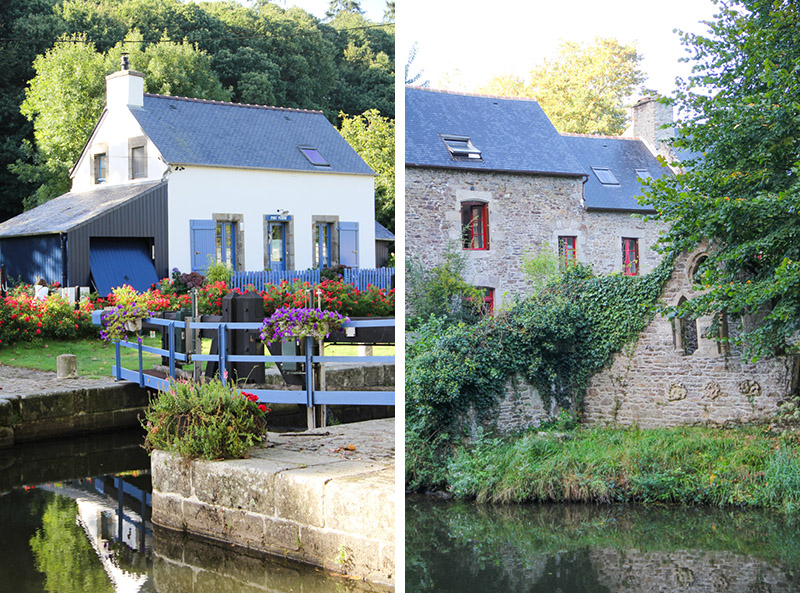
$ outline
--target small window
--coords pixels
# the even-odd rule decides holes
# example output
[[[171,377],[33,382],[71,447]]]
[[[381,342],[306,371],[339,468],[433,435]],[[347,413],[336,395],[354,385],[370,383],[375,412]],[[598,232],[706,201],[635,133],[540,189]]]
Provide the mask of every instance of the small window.
[[[107,153],[99,153],[94,156],[94,175],[95,183],[97,184],[106,182],[108,171],[107,172],[108,162]]]
[[[330,166],[329,162],[324,158],[318,150],[312,147],[299,147],[299,149],[312,165],[319,166]]]
[[[606,185],[619,185],[619,182],[609,168],[591,167],[592,171],[594,172],[601,184]]]
[[[561,264],[565,267],[574,266],[577,262],[577,236],[561,236],[558,238],[559,258]]]
[[[461,207],[462,225],[462,243],[463,249],[476,250],[486,250],[489,248],[488,225],[488,204],[480,202],[463,202]]]
[[[638,177],[642,179],[650,179],[653,177],[652,176],[647,169],[635,169],[635,171]]]
[[[638,238],[622,238],[622,250],[623,272],[624,276],[637,276],[639,273],[639,263],[638,242]]]
[[[131,154],[130,152],[131,164],[131,178],[134,179],[147,177],[147,173],[145,149],[144,145],[131,148]]]
[[[465,136],[442,135],[441,138],[453,158],[457,160],[482,160],[481,151],[475,147],[470,138]]]
[[[481,309],[481,316],[489,316],[493,315],[494,309],[494,289],[487,287],[479,287],[484,291],[483,301],[483,305]]]
[[[313,262],[314,266],[321,269],[330,268],[332,264],[331,260],[332,246],[332,235],[333,227],[332,223],[324,222],[316,222],[314,228],[314,254]]]
[[[216,258],[216,262],[224,265],[229,269],[236,270],[236,241],[237,223],[228,221],[216,221],[215,240]]]

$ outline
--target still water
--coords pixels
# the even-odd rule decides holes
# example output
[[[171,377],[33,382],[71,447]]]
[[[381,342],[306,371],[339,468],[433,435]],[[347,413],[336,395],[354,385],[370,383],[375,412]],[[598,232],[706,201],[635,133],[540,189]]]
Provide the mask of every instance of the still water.
[[[140,445],[143,436],[136,430],[114,434],[47,442],[0,451],[0,593],[116,593],[159,592],[226,593],[244,591],[279,593],[300,592],[304,593],[382,591],[364,583],[327,576],[317,569],[261,555],[249,555],[232,548],[158,528],[150,523],[150,495],[149,458]]]
[[[406,592],[479,593],[646,593],[783,593],[800,592],[800,520],[765,512],[700,508],[554,505],[494,506],[411,497],[406,503]]]

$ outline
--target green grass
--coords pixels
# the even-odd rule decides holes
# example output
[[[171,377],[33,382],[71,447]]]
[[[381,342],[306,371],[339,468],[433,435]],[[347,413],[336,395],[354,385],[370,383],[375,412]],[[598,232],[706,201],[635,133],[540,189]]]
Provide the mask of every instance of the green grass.
[[[112,376],[112,367],[115,363],[115,350],[113,345],[98,339],[84,339],[71,341],[21,342],[0,349],[0,364],[55,372],[56,368],[56,358],[62,354],[75,354],[78,360],[78,374],[87,377],[105,377]],[[122,352],[122,366],[126,368],[138,368],[138,352],[123,347]],[[160,356],[143,352],[143,363],[147,369],[161,362]],[[143,343],[149,346],[160,347],[160,338],[145,337]]]
[[[565,438],[546,433],[531,432],[504,439],[483,438],[454,452],[433,475],[444,476],[446,488],[460,496],[484,502],[626,502],[776,507],[792,513],[800,510],[800,462],[796,443],[783,440],[757,427],[730,429],[684,427],[642,430],[631,428],[579,428],[568,433]],[[416,451],[406,457],[415,457]]]

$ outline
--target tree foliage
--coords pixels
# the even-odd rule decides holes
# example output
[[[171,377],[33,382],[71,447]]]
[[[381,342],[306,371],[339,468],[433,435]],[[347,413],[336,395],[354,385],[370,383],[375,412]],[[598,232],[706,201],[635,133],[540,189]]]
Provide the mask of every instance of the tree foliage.
[[[505,75],[494,78],[481,88],[480,92],[508,96],[523,96],[535,98],[559,132],[618,135],[626,128],[626,101],[646,77],[639,68],[641,57],[634,46],[621,44],[616,39],[598,38],[591,44],[565,42],[561,44],[557,58],[545,61],[530,72],[530,79],[527,83],[514,75]]]
[[[705,293],[690,300],[677,314],[703,315],[725,310],[729,316],[761,319],[760,324],[745,325],[737,340],[744,344],[744,352],[753,357],[769,356],[785,351],[798,351],[797,334],[800,326],[800,128],[800,7],[797,3],[760,0],[736,0],[722,4],[706,35],[682,34],[683,42],[692,54],[693,74],[681,82],[672,100],[683,115],[675,145],[686,172],[676,178],[658,180],[645,198],[672,227],[664,239],[664,248],[678,251],[695,249],[701,244],[709,253],[696,278]]]
[[[395,218],[395,128],[394,121],[381,115],[377,109],[371,109],[358,116],[349,116],[342,114],[341,134],[364,160],[377,174],[375,181],[375,198],[376,220],[394,232]]]

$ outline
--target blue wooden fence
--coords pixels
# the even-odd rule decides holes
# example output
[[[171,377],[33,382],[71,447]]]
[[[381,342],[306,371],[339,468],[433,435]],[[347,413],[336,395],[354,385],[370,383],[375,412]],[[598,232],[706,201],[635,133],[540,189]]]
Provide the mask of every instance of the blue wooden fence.
[[[395,391],[331,391],[315,390],[314,363],[394,363],[394,356],[327,356],[313,355],[313,338],[305,338],[305,354],[292,356],[252,355],[227,355],[228,331],[258,330],[262,324],[256,322],[242,323],[190,322],[188,331],[198,329],[217,330],[219,354],[200,355],[176,352],[175,328],[187,328],[187,322],[153,318],[144,321],[153,325],[165,327],[169,338],[169,349],[164,349],[126,341],[115,341],[115,364],[111,370],[117,380],[136,381],[140,386],[163,390],[168,389],[169,378],[175,376],[176,363],[189,363],[193,361],[216,361],[219,369],[225,369],[228,362],[240,362],[259,363],[267,362],[294,363],[304,363],[306,391],[288,390],[249,390],[265,403],[301,404],[311,407],[318,405],[395,405]],[[143,352],[160,355],[169,359],[169,377],[162,378],[144,373]],[[381,319],[349,321],[343,327],[363,328],[368,327],[395,327],[395,319]],[[138,351],[138,369],[124,369],[121,364],[121,348],[129,348]],[[99,323],[99,314],[97,318],[95,323]]]
[[[231,279],[231,287],[244,290],[251,285],[258,291],[264,290],[268,284],[279,284],[285,280],[291,283],[296,281],[307,282],[312,285],[319,283],[321,279],[320,270],[292,270],[280,272],[276,271],[233,271]],[[344,270],[343,277],[345,283],[352,284],[361,291],[366,290],[368,285],[386,289],[391,288],[395,268],[362,269],[353,268]]]

